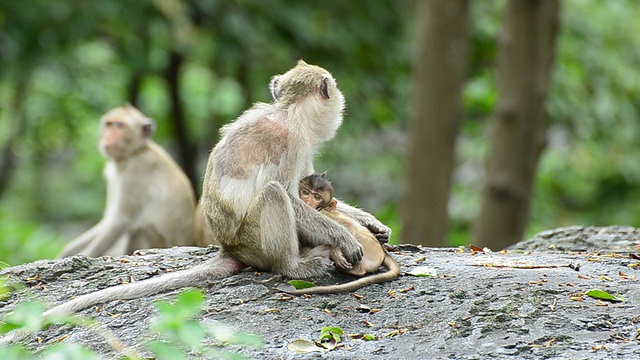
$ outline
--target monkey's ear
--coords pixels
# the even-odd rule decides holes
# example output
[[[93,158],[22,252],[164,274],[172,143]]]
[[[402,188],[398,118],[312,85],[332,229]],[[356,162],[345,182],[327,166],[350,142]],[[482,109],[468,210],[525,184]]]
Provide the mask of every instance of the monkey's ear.
[[[335,212],[337,211],[337,201],[335,198],[331,198],[333,199],[327,204],[326,209],[330,211]]]
[[[144,138],[148,138],[149,137],[155,132],[156,126],[154,121],[150,119],[146,119],[146,121],[142,126],[142,134]]]
[[[322,96],[326,99],[330,99],[330,96],[328,90],[328,80],[330,80],[326,77],[323,77],[322,82],[320,88],[320,92]]]
[[[326,179],[326,171],[319,174],[319,175],[322,179]]]
[[[271,92],[272,98],[277,101],[278,100],[277,85],[281,75],[277,75],[273,77],[272,78],[269,87]]]

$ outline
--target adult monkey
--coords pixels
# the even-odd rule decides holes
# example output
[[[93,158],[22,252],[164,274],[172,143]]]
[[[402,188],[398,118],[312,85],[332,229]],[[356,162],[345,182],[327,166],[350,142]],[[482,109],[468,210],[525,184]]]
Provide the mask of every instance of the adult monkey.
[[[208,225],[205,220],[201,202],[198,202],[196,206],[194,217],[194,245],[200,247],[206,247],[209,245],[220,245],[216,241],[212,229]]]
[[[192,245],[195,199],[194,192],[185,174],[167,152],[150,139],[156,125],[131,104],[111,109],[101,117],[99,149],[107,161],[104,173],[107,183],[107,201],[103,218],[100,222],[65,246],[58,257],[82,254],[94,257],[106,255],[118,255],[131,254],[135,250],[144,248]]]
[[[331,139],[341,124],[344,100],[331,74],[322,68],[299,61],[294,68],[272,80],[271,89],[275,102],[271,104],[258,103],[221,130],[223,137],[210,155],[204,182],[202,201],[205,216],[223,249],[216,257],[192,268],[130,284],[108,288],[81,296],[46,311],[43,316],[74,312],[106,301],[138,298],[189,286],[201,287],[213,280],[237,273],[247,265],[263,271],[270,271],[290,277],[303,277],[324,275],[329,268],[323,258],[300,257],[299,242],[306,246],[329,245],[338,248],[350,263],[355,263],[362,258],[362,247],[346,229],[304,204],[298,197],[298,185],[301,178],[313,172],[312,159],[321,144]],[[340,209],[369,228],[385,242],[390,237],[390,229],[369,214],[341,203]],[[25,333],[15,332],[0,340],[0,345],[25,337]]]
[[[355,263],[362,258],[362,247],[347,230],[315,211],[302,202],[298,196],[299,180],[313,172],[312,160],[320,145],[333,138],[342,121],[344,99],[330,73],[321,68],[299,61],[296,67],[283,75],[272,78],[270,89],[275,101],[274,105],[258,104],[235,121],[222,129],[223,138],[210,156],[203,187],[202,204],[206,218],[226,254],[250,266],[296,278],[325,275],[327,268],[321,258],[299,257],[299,245],[312,247],[327,244],[340,250],[348,262]],[[391,231],[371,215],[341,203],[339,209],[365,225],[382,238],[388,240]]]

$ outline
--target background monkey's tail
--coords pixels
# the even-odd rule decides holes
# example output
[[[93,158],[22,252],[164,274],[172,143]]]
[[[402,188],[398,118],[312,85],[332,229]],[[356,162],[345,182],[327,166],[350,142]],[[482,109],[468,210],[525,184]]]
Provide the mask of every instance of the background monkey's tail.
[[[278,289],[280,290],[293,295],[314,294],[330,294],[344,292],[353,291],[372,284],[385,282],[394,280],[400,275],[400,268],[393,258],[385,250],[385,257],[382,264],[387,267],[388,271],[364,277],[347,283],[335,285],[319,286],[296,290],[287,290],[280,288]]]
[[[45,319],[56,315],[71,314],[95,305],[114,300],[125,300],[139,298],[187,287],[201,287],[210,280],[223,278],[240,272],[246,266],[237,259],[220,254],[218,256],[192,268],[166,274],[134,283],[107,288],[80,296],[47,310],[42,315]],[[25,339],[29,334],[23,331],[15,330],[0,339],[0,346],[7,345]]]

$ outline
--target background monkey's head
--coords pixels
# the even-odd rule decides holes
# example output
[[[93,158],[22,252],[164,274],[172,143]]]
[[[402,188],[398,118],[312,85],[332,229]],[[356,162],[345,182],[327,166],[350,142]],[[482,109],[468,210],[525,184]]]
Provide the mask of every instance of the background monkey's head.
[[[102,117],[100,127],[100,150],[105,157],[116,160],[125,159],[146,146],[147,141],[155,129],[155,123],[130,104],[107,111]]]

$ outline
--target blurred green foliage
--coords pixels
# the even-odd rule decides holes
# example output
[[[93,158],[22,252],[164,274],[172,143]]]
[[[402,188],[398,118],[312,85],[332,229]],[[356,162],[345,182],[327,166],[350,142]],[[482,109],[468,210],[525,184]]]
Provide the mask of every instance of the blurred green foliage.
[[[402,242],[398,210],[403,188],[404,151],[414,45],[415,1],[404,0],[356,1],[260,1],[145,0],[130,2],[107,0],[99,2],[26,0],[0,2],[0,195],[0,260],[12,264],[55,256],[61,246],[100,219],[104,204],[103,160],[96,148],[98,119],[106,111],[127,101],[135,101],[140,109],[158,122],[157,140],[175,156],[180,145],[171,113],[171,83],[167,75],[173,55],[183,57],[178,90],[185,113],[188,140],[196,149],[197,176],[201,178],[209,149],[216,143],[218,127],[236,117],[254,101],[269,101],[267,85],[271,76],[288,70],[300,57],[331,70],[348,100],[344,127],[316,161],[316,170],[327,171],[340,198],[371,211],[394,229],[394,242]],[[528,236],[542,229],[571,224],[605,225],[614,223],[640,226],[640,169],[635,164],[639,151],[640,76],[635,73],[640,54],[639,3],[632,1],[567,0],[562,2],[562,15],[552,87],[548,103],[551,125],[549,146],[541,160]],[[464,93],[465,116],[458,144],[458,163],[450,206],[450,244],[464,244],[479,205],[486,128],[496,102],[495,62],[503,1],[472,2],[470,69]],[[5,154],[10,154],[12,166],[7,169]]]
[[[262,340],[258,336],[239,332],[232,326],[220,323],[201,323],[197,318],[201,312],[206,299],[201,289],[193,289],[181,292],[174,303],[163,301],[156,302],[157,313],[151,324],[155,340],[142,339],[157,359],[180,359],[203,358],[228,359],[247,359],[238,353],[238,346],[229,351],[228,345],[262,347]],[[37,301],[27,301],[20,304],[10,313],[0,319],[0,334],[4,334],[17,330],[32,334],[42,330],[53,324],[65,324],[86,327],[96,333],[124,359],[142,359],[146,357],[125,344],[96,320],[78,315],[59,315],[52,318],[44,318],[45,305]],[[41,351],[26,350],[23,345],[15,344],[0,347],[0,358],[5,359],[101,359],[100,355],[87,348],[73,343],[54,343]],[[0,277],[0,289],[4,284],[4,279]]]

